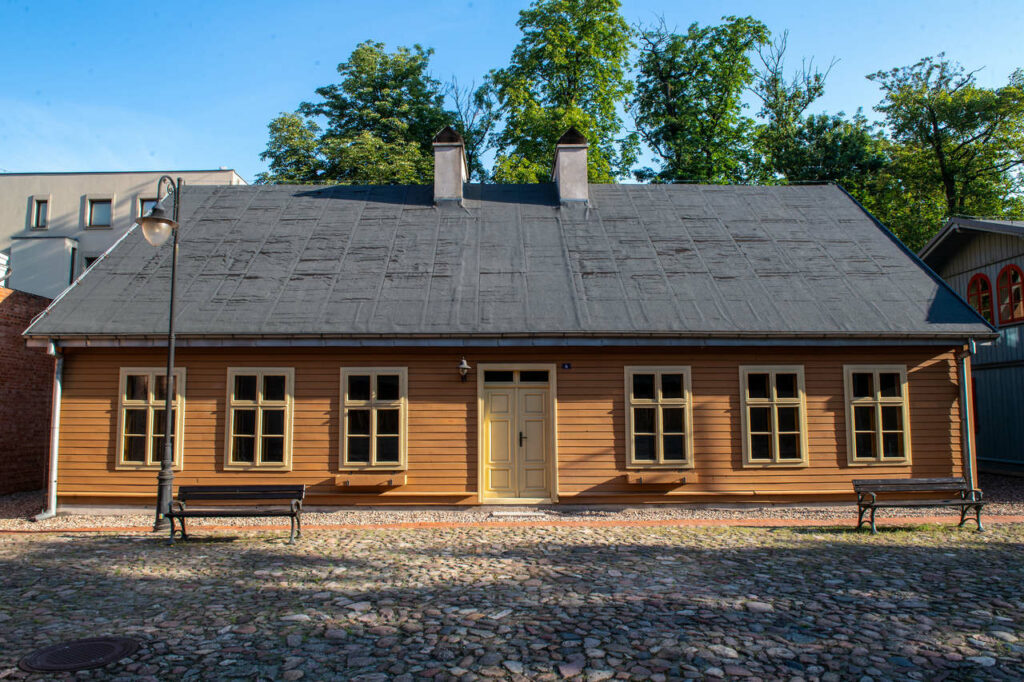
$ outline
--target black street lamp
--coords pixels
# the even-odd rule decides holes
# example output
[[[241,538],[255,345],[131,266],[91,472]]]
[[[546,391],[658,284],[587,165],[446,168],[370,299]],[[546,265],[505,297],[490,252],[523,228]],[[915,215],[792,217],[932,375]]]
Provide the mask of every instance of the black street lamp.
[[[173,236],[167,347],[167,365],[165,381],[165,401],[164,450],[158,475],[158,488],[154,531],[166,530],[169,523],[165,515],[169,511],[172,498],[173,472],[173,451],[172,438],[174,422],[173,415],[173,399],[176,389],[174,379],[175,333],[174,326],[176,269],[178,257],[179,214],[181,191],[184,183],[180,177],[176,181],[166,174],[158,180],[157,196],[159,201],[161,188],[166,180],[168,194],[173,200],[172,216],[168,218],[162,206],[158,203],[148,215],[139,218],[138,223],[147,242],[154,246],[160,246]]]

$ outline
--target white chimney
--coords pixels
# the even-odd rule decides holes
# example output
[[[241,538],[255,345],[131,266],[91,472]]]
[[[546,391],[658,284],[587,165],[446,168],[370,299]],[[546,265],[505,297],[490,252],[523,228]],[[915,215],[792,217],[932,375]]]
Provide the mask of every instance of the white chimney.
[[[560,203],[589,202],[588,167],[588,144],[586,139],[575,127],[570,127],[556,143],[555,157],[553,166],[552,179],[557,185]]]
[[[463,185],[468,179],[468,171],[465,155],[463,138],[451,126],[447,126],[433,138],[434,160],[434,197],[435,203],[445,201],[461,202],[463,198]]]

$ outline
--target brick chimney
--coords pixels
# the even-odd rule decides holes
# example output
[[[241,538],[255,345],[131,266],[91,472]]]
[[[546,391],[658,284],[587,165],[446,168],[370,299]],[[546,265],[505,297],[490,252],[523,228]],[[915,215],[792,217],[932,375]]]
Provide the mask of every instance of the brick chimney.
[[[552,179],[557,185],[560,203],[588,203],[589,199],[588,171],[588,143],[585,137],[574,127],[570,127],[557,142],[552,173]]]
[[[435,204],[441,202],[461,202],[463,198],[463,187],[468,178],[468,172],[464,149],[464,139],[451,126],[447,126],[433,138],[434,162],[434,198]]]

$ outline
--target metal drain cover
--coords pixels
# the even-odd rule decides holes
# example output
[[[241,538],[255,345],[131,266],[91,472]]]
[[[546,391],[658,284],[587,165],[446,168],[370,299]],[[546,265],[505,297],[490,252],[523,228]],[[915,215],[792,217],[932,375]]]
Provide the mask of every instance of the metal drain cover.
[[[135,653],[140,646],[140,642],[134,639],[122,637],[98,637],[77,640],[49,646],[36,651],[19,660],[19,668],[29,672],[74,671],[101,667]]]

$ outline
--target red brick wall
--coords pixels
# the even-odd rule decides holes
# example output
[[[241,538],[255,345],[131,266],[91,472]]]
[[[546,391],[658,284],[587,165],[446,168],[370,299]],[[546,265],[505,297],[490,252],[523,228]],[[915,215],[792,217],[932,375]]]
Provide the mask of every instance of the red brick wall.
[[[22,292],[0,287],[0,494],[44,488],[47,472],[54,359],[41,348],[27,348],[21,334],[35,316],[49,304],[49,299]]]

